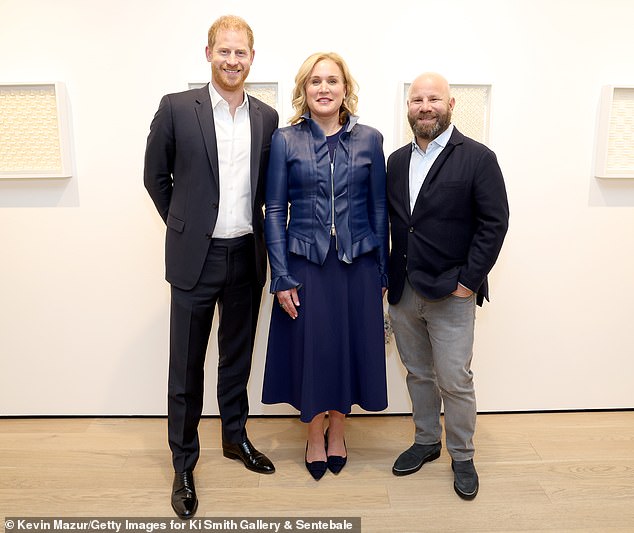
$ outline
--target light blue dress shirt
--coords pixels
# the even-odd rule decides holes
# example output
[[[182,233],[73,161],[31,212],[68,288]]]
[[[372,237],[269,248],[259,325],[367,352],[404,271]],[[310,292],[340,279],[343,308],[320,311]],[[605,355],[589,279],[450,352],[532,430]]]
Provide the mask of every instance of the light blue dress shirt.
[[[412,155],[410,160],[409,175],[409,187],[410,213],[412,213],[419,193],[425,179],[430,169],[437,158],[445,147],[455,127],[451,123],[448,128],[441,134],[429,143],[425,152],[417,145],[416,140],[412,141]]]

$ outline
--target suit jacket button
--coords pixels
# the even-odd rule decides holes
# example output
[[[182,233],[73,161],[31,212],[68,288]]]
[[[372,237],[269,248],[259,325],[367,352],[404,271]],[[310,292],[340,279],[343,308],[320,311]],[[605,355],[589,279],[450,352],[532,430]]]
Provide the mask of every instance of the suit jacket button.
[[[414,231],[414,227],[410,227],[409,230],[410,233],[413,233]]]
[[[207,239],[211,240],[212,238],[212,233],[207,233],[206,236]]]
[[[217,209],[218,208],[218,204],[216,203],[212,203],[211,207],[214,209]]]

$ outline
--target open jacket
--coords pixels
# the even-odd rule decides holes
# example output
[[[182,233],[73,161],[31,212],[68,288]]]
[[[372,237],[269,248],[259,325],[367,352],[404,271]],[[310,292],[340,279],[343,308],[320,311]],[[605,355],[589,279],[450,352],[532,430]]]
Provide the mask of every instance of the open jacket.
[[[220,199],[218,151],[208,84],[201,88],[164,96],[153,120],[148,137],[145,158],[144,183],[161,217],[167,225],[165,261],[167,282],[181,289],[190,290],[198,281],[206,259],[218,212]],[[266,280],[266,252],[263,232],[262,207],[264,199],[264,180],[267,167],[271,135],[278,125],[278,114],[274,109],[252,96],[248,96],[251,133],[251,159],[250,163],[253,231],[255,240],[256,272],[258,282],[262,287]]]
[[[388,224],[386,198],[386,181],[385,160],[382,147],[383,137],[376,129],[357,123],[358,117],[352,116],[341,135],[336,149],[332,168],[325,134],[307,114],[300,123],[277,130],[273,135],[267,177],[266,194],[265,237],[271,269],[271,293],[291,289],[300,285],[288,272],[287,253],[299,255],[316,264],[323,264],[330,246],[333,203],[338,255],[339,260],[349,263],[362,254],[375,251],[382,286],[387,287]]]
[[[418,195],[413,211],[410,214],[409,181],[409,170],[412,148],[411,142],[395,151],[387,160],[388,198],[391,227],[391,250],[389,267],[390,285],[387,301],[391,304],[397,304],[401,297],[406,277],[419,295],[434,300],[444,298],[453,292],[459,283],[476,293],[478,306],[489,297],[487,276],[497,260],[508,228],[509,208],[503,176],[495,155],[489,148],[465,136],[455,128],[447,144],[431,167]]]

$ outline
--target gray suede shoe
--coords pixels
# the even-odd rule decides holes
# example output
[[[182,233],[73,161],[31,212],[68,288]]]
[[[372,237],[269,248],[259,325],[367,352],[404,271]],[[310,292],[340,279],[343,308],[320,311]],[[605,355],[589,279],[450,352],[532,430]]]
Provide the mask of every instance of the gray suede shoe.
[[[424,445],[415,443],[398,457],[394,464],[392,471],[395,476],[403,476],[415,473],[427,462],[433,461],[440,456],[441,448],[441,443],[429,445]]]
[[[466,500],[471,500],[475,498],[478,492],[479,486],[479,479],[472,459],[465,461],[452,461],[452,469],[454,473],[454,490],[460,497]]]

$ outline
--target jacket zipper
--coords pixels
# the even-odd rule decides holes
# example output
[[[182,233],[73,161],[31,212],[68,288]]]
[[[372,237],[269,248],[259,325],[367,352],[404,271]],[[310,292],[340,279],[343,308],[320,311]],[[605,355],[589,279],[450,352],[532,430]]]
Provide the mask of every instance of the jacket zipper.
[[[336,146],[333,154],[333,158],[330,164],[331,168],[331,224],[330,235],[335,237],[336,250],[338,250],[338,242],[336,229],[335,222],[335,201],[334,178],[334,167],[336,155]]]

